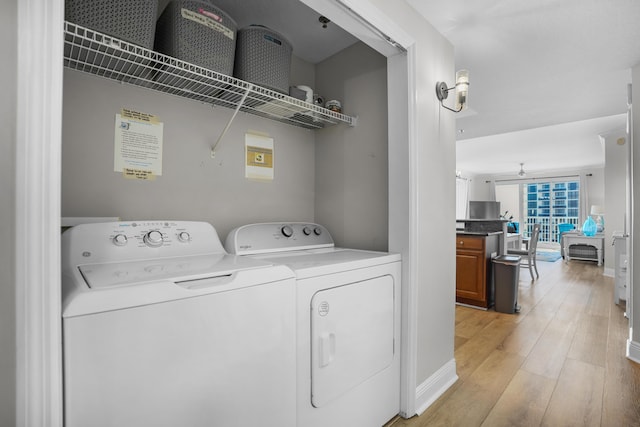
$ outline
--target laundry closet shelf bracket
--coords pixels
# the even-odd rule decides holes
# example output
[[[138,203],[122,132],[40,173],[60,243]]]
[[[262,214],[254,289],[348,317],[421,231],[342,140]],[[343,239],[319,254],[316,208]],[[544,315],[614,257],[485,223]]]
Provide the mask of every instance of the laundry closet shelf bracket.
[[[330,125],[344,123],[354,126],[356,122],[354,117],[335,112],[271,90],[138,46],[78,25],[65,21],[64,66],[101,77],[181,97],[236,110],[288,124],[308,129],[318,129]]]
[[[211,157],[215,159],[215,150],[223,138],[226,134],[237,114],[240,109],[244,103],[251,89],[247,89],[242,98],[235,109],[233,114],[229,120],[227,124],[219,136],[215,143],[211,148]]]

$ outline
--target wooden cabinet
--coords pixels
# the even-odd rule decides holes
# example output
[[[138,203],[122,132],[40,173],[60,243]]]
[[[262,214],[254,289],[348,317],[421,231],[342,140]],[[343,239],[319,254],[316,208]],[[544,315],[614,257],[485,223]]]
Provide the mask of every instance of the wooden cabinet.
[[[471,305],[487,309],[494,304],[494,288],[493,284],[491,258],[497,254],[499,241],[497,235],[464,235],[458,234],[456,238],[456,302]]]

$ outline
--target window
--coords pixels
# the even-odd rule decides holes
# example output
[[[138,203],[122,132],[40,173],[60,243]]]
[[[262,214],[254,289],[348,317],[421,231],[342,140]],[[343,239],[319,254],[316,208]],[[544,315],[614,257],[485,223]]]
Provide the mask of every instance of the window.
[[[566,180],[549,179],[548,181],[519,183],[509,182],[496,185],[496,199],[501,202],[502,211],[509,210],[509,216],[513,215],[515,221],[520,222],[520,231],[527,235],[531,232],[535,223],[541,224],[539,241],[547,243],[559,243],[558,224],[571,224],[575,226],[579,226],[580,208],[580,182],[578,176],[574,179]]]
[[[541,223],[540,242],[555,242],[559,243],[558,224],[566,223],[575,225],[579,224],[579,180],[573,181],[559,181],[523,184],[525,190],[526,210],[526,231],[530,233],[535,223]]]

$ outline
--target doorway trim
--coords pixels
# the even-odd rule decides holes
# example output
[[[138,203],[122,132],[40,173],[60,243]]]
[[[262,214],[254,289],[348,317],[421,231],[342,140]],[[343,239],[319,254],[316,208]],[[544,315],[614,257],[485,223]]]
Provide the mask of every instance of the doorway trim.
[[[330,18],[335,23],[387,58],[388,131],[389,139],[389,220],[388,232],[389,250],[402,254],[401,306],[401,319],[402,327],[400,351],[401,361],[401,372],[400,385],[401,389],[400,414],[405,417],[411,417],[417,413],[418,394],[416,381],[417,375],[417,284],[415,279],[417,275],[418,229],[417,204],[417,158],[415,154],[417,145],[417,106],[415,97],[416,89],[416,59],[415,40],[370,3],[350,0],[299,0],[304,4]]]
[[[15,250],[16,265],[16,424],[22,426],[62,426],[62,388],[60,272],[61,128],[62,121],[63,37],[64,2],[60,0],[17,0],[17,46],[16,163]]]

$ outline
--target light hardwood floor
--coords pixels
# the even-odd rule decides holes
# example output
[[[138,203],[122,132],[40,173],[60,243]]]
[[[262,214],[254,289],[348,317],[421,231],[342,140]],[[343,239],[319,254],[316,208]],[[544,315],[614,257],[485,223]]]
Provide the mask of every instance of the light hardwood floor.
[[[513,315],[456,306],[455,349],[458,381],[422,415],[407,420],[398,418],[387,425],[394,427],[451,426],[621,426],[640,426],[640,366],[625,358],[625,349],[629,323],[624,316],[624,305],[618,306],[613,303],[613,279],[602,276],[603,269],[590,261],[537,262],[541,278],[531,283],[527,269],[521,269],[519,288],[519,303],[522,307],[520,314]]]

